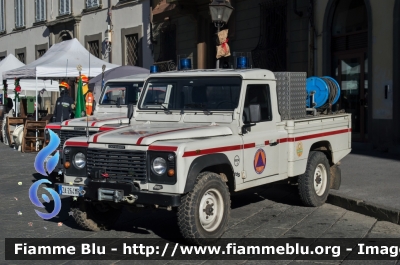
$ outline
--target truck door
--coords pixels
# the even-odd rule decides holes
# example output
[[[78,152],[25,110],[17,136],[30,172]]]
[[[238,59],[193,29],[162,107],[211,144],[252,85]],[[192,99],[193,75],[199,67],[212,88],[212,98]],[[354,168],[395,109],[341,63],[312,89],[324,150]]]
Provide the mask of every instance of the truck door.
[[[278,146],[279,135],[273,115],[271,100],[270,86],[267,84],[247,84],[246,93],[242,117],[244,126],[242,135],[244,147],[243,153],[244,163],[244,168],[246,177],[243,181],[247,182],[262,178],[273,176],[279,174],[279,144]],[[254,123],[250,122],[250,105],[260,105],[261,118],[259,121]]]

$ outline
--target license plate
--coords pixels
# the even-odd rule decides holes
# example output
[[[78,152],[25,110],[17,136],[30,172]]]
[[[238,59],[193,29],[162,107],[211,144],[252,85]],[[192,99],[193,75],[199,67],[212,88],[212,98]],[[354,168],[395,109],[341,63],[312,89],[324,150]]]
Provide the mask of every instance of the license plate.
[[[60,195],[75,196],[82,196],[84,192],[83,186],[74,186],[62,185],[58,185],[58,192]]]

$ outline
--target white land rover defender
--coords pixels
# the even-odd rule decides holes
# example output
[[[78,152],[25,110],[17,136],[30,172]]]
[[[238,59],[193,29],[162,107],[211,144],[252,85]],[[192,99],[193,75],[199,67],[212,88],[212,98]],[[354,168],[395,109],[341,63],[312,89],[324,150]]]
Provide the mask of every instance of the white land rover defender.
[[[48,129],[53,130],[60,138],[60,159],[56,168],[53,172],[58,175],[62,175],[64,167],[62,165],[62,148],[65,141],[71,138],[80,136],[91,135],[99,132],[111,130],[128,125],[129,120],[127,117],[128,104],[132,104],[136,105],[140,95],[140,92],[148,75],[149,74],[139,74],[120,78],[108,80],[105,85],[100,97],[100,101],[96,106],[93,116],[66,120],[60,123],[49,123],[46,127],[45,134],[48,139]]]
[[[257,69],[236,70],[199,70],[151,74],[147,80],[134,114],[135,121],[142,123],[115,130],[67,140],[63,149],[66,172],[64,183],[57,186],[59,194],[78,197],[72,206],[73,216],[80,226],[94,231],[107,228],[115,222],[123,206],[134,207],[152,206],[157,208],[176,209],[178,213],[178,222],[182,235],[192,243],[200,244],[202,239],[216,239],[222,236],[226,228],[230,213],[230,193],[286,179],[298,182],[299,193],[304,204],[310,206],[320,206],[326,201],[330,188],[338,189],[340,185],[340,171],[336,164],[351,151],[351,114],[340,113],[318,114],[317,110],[308,115],[306,111],[306,73],[274,73],[270,71]]]

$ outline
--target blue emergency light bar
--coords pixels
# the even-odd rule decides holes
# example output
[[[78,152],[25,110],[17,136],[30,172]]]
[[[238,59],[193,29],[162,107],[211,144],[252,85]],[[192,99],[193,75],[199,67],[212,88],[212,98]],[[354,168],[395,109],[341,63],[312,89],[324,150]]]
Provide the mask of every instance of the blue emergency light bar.
[[[191,59],[187,58],[184,58],[180,59],[180,70],[191,70],[192,68],[191,63]]]
[[[248,58],[244,56],[239,56],[241,57],[237,57],[237,69],[247,69],[248,67]]]
[[[158,66],[154,65],[150,67],[150,73],[157,73],[158,71]]]

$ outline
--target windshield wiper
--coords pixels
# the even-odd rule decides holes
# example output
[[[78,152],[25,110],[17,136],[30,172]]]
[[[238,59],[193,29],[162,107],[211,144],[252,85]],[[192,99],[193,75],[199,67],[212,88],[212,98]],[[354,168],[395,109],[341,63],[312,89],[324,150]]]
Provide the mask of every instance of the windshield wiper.
[[[198,108],[200,108],[200,110],[204,111],[207,115],[211,115],[213,113],[206,108],[207,104],[205,103],[191,103],[189,104],[185,104],[184,107],[187,108],[185,107],[190,107],[189,111],[190,110],[191,110],[195,111],[199,109]]]
[[[167,113],[171,114],[172,113],[168,108],[163,105],[165,103],[153,102],[148,102],[145,104],[153,104],[161,106]]]

